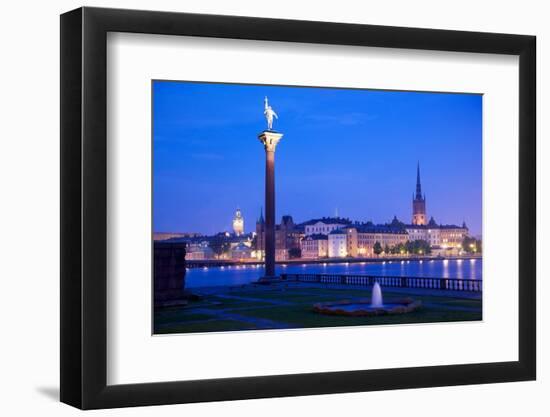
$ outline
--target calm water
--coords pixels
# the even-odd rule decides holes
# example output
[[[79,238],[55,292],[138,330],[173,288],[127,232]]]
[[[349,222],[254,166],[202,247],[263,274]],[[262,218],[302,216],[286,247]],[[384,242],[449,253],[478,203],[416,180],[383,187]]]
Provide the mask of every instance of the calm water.
[[[410,276],[444,278],[482,279],[482,259],[473,260],[441,260],[419,261],[400,261],[368,263],[332,264],[295,264],[284,267],[278,264],[277,273],[307,273],[385,275],[394,276]],[[249,283],[258,279],[263,275],[263,267],[258,266],[234,267],[212,267],[205,269],[188,269],[186,277],[186,287],[237,285]]]

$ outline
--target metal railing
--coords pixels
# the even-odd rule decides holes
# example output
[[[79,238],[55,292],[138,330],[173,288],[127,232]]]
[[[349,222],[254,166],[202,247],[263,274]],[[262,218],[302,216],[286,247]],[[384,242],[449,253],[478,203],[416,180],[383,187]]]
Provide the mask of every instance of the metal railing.
[[[439,278],[425,277],[397,276],[350,275],[346,274],[281,274],[281,278],[284,280],[310,283],[331,284],[368,287],[374,285],[375,282],[384,287],[413,288],[421,288],[439,290],[482,292],[482,280],[473,279]]]

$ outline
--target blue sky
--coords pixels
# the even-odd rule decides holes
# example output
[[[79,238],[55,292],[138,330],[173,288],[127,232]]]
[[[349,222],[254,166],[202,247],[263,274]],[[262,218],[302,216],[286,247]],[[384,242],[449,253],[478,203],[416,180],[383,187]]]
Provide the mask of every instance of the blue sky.
[[[246,231],[252,231],[264,200],[264,175],[265,153],[257,136],[266,126],[263,114],[263,100],[266,94],[279,117],[273,127],[284,135],[276,150],[276,211],[278,222],[283,214],[291,214],[296,222],[335,214],[361,221],[388,222],[395,215],[404,222],[411,222],[411,201],[416,179],[416,164],[420,162],[423,191],[426,195],[427,214],[440,223],[461,224],[464,219],[473,234],[481,234],[482,200],[482,95],[272,86],[153,81],[153,219],[155,231],[185,231],[209,234],[231,229],[231,220],[237,206],[243,211]]]

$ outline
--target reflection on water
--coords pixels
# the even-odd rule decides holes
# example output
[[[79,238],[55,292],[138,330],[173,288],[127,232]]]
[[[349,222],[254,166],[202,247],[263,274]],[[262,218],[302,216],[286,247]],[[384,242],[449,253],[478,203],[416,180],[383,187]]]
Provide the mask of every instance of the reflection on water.
[[[289,264],[277,265],[277,273],[295,273],[342,274],[356,274],[388,276],[401,276],[472,279],[482,279],[482,259],[462,260],[454,260],[398,261],[388,261],[372,263],[352,263],[332,264],[328,263],[316,264]],[[188,269],[186,277],[186,287],[216,286],[245,284],[255,281],[263,275],[263,266],[234,266]]]

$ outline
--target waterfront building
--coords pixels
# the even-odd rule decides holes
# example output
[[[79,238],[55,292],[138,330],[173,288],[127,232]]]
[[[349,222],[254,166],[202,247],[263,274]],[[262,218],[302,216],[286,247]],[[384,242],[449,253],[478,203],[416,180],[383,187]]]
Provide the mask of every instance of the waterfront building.
[[[386,253],[391,248],[405,244],[409,241],[426,241],[433,249],[432,254],[445,254],[450,255],[461,252],[463,239],[470,234],[465,223],[460,226],[449,224],[438,224],[432,216],[428,222],[426,211],[426,197],[422,193],[419,163],[417,167],[416,191],[413,195],[412,214],[412,224],[404,224],[395,215],[390,223],[380,224],[353,222],[346,218],[336,217],[327,217],[312,219],[300,224],[295,224],[292,217],[288,215],[282,217],[280,224],[275,225],[275,258],[279,261],[289,260],[289,250],[296,248],[301,250],[301,257],[311,259],[326,257],[333,258],[351,257],[357,258],[374,256],[374,246],[378,242]],[[262,259],[265,249],[265,222],[262,210],[256,224],[255,244],[253,246],[253,256]]]
[[[328,236],[323,234],[314,234],[306,236],[301,240],[300,244],[301,250],[301,254],[302,258],[311,259],[322,258],[328,256]]]
[[[464,222],[461,226],[449,224],[445,225],[439,225],[432,216],[427,225],[406,225],[405,227],[411,241],[418,240],[423,240],[428,242],[431,247],[440,247],[444,249],[449,248],[456,248],[460,249],[464,238],[469,235],[469,230]]]
[[[237,209],[234,216],[232,224],[233,226],[233,230],[235,235],[240,236],[245,233],[244,232],[244,219],[241,212],[239,208],[237,208]]]
[[[416,192],[413,196],[412,205],[413,210],[412,221],[413,225],[427,225],[426,206],[426,200],[425,195],[422,195],[420,176],[420,167],[418,162],[417,169],[417,173]]]
[[[303,226],[294,224],[292,216],[283,215],[280,224],[275,224],[275,259],[279,261],[289,260],[288,250],[292,249],[300,249],[300,242],[304,236]],[[265,223],[262,212],[256,224],[256,244],[255,249],[259,252],[265,251]]]
[[[380,243],[382,247],[392,247],[397,245],[406,243],[409,237],[403,223],[398,221],[395,217],[392,223],[386,224],[376,225],[371,222],[363,223],[354,223],[340,229],[336,229],[330,232],[327,239],[328,249],[327,254],[329,258],[352,257],[368,257],[374,255],[374,246],[376,242]],[[313,236],[323,236],[323,234],[306,236],[302,242],[302,254],[310,257],[314,254],[315,243],[307,240]],[[304,248],[308,248],[307,255]]]
[[[239,261],[249,260],[253,259],[255,254],[252,248],[246,244],[241,242],[242,243],[239,243],[231,249],[231,259]]]
[[[331,231],[328,235],[328,258],[340,258],[348,256],[347,247],[347,231],[343,229],[336,229]]]
[[[464,237],[468,236],[469,231],[464,222],[462,226],[452,225],[439,225],[432,216],[427,222],[426,207],[426,197],[422,193],[420,174],[420,167],[418,163],[417,170],[416,192],[413,196],[412,211],[412,224],[404,226],[409,236],[408,240],[412,241],[419,240],[423,240],[429,243],[432,248],[440,248],[444,249],[451,248],[456,248],[460,249]]]
[[[375,225],[371,223],[362,224],[348,228],[348,237],[352,237],[348,241],[348,253],[352,256],[357,256],[361,257],[374,255],[374,246],[376,242],[380,243],[382,247],[392,247],[407,242],[409,237],[401,222],[399,222],[395,217],[391,224]]]
[[[154,232],[153,235],[153,240],[156,241],[163,241],[167,240],[174,239],[193,238],[201,235],[199,233],[187,232]]]
[[[358,237],[359,233],[358,232],[357,227],[346,227],[346,248],[347,256],[354,257],[358,257]]]
[[[436,246],[440,244],[440,230],[439,226],[435,221],[433,217],[431,217],[429,222],[424,225],[417,225],[413,224],[405,226],[406,230],[409,235],[409,240],[412,241],[419,240],[423,240],[427,242],[432,246]]]
[[[328,235],[334,230],[340,229],[345,227],[351,224],[351,220],[338,217],[324,217],[320,219],[313,219],[303,223],[305,234],[306,236],[316,234],[321,234]]]
[[[462,226],[450,225],[439,225],[440,235],[440,246],[447,248],[461,248],[462,243],[467,235],[468,237],[468,229],[464,221]]]
[[[289,254],[287,249],[276,248],[275,253],[275,260],[279,262],[283,261],[287,261],[289,258]]]
[[[215,255],[213,251],[209,246],[207,241],[203,241],[199,242],[187,243],[186,252],[186,260],[201,260],[214,259]]]
[[[435,246],[431,248],[431,255],[443,257],[456,256],[460,255],[461,251],[462,250],[457,247],[449,247]]]

